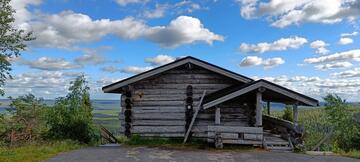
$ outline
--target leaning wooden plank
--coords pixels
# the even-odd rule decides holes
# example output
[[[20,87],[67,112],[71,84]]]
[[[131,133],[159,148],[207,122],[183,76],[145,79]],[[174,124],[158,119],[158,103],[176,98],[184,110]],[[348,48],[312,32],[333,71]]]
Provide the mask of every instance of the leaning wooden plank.
[[[227,132],[232,133],[232,132],[247,133],[255,133],[262,134],[263,132],[263,128],[261,127],[245,127],[229,126],[208,126],[208,131],[213,132],[225,132],[223,133]]]
[[[188,129],[186,132],[185,137],[183,143],[186,143],[187,140],[193,125],[200,109],[201,109],[201,105],[206,93],[206,89],[203,93],[203,94],[199,103],[198,102],[198,106],[196,110],[195,109],[195,114],[194,114]]]

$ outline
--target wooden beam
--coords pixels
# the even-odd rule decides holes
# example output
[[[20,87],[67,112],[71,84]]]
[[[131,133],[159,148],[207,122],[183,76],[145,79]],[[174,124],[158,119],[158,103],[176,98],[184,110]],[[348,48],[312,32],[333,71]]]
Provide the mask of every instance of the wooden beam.
[[[261,127],[262,125],[262,106],[261,102],[262,100],[262,92],[258,91],[256,94],[256,125],[257,127]]]
[[[293,107],[293,120],[295,127],[298,123],[298,104],[294,104]]]
[[[220,109],[219,107],[216,107],[215,116],[215,125],[220,125],[221,114]]]
[[[194,123],[198,113],[201,108],[202,105],[201,105],[205,96],[206,92],[206,91],[205,89],[198,105],[197,109],[196,109],[191,122],[187,131],[185,135],[183,143],[187,143],[186,142],[191,131],[192,127]]]

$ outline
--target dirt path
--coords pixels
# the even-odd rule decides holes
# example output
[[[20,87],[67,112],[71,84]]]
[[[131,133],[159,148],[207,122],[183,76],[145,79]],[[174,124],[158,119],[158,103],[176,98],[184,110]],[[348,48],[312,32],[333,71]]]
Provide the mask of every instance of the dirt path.
[[[287,162],[355,162],[359,162],[359,159],[355,159],[335,156],[313,156],[301,154],[259,151],[246,151],[242,152],[236,151],[217,151],[195,150],[178,150],[158,148],[136,147],[131,147],[119,146],[117,147],[95,147],[82,149],[59,155],[46,161],[47,162],[117,162],[115,161],[124,162],[140,161],[153,162],[188,162],[192,161],[197,162],[218,161],[222,162],[233,162],[237,161],[248,162],[262,162],[266,161]]]

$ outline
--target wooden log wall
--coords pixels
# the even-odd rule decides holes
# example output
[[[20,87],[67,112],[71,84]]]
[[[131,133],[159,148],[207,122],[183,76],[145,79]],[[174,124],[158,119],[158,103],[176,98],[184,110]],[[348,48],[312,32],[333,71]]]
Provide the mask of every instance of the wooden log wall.
[[[237,83],[239,83],[232,79],[210,71],[195,66],[190,69],[184,66],[174,69],[168,71],[153,77],[138,82],[132,85],[131,96],[132,105],[131,126],[130,132],[144,136],[180,137],[184,137],[187,120],[186,112],[188,105],[197,106],[204,90],[209,94]],[[248,120],[245,114],[245,110],[240,108],[238,102],[234,105],[230,104],[221,110],[221,123],[227,125],[246,126]],[[215,117],[214,110],[210,109],[208,110],[199,112],[199,113],[193,128],[193,136],[198,137],[207,137],[207,125],[214,125]],[[121,131],[125,130],[124,127],[126,122],[124,122],[125,117],[123,111],[120,118],[122,124]],[[127,97],[121,97],[121,106],[126,108],[126,101]],[[189,94],[189,86],[192,86],[192,95]],[[193,101],[190,102],[190,95]]]

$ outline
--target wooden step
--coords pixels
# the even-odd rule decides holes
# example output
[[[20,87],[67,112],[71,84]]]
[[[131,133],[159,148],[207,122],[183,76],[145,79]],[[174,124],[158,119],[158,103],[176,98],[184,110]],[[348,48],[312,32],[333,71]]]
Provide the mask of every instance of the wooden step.
[[[290,147],[279,147],[273,146],[271,147],[267,147],[268,150],[273,151],[292,151],[292,148]]]
[[[289,145],[289,142],[287,141],[273,141],[267,140],[266,143],[268,145]]]

